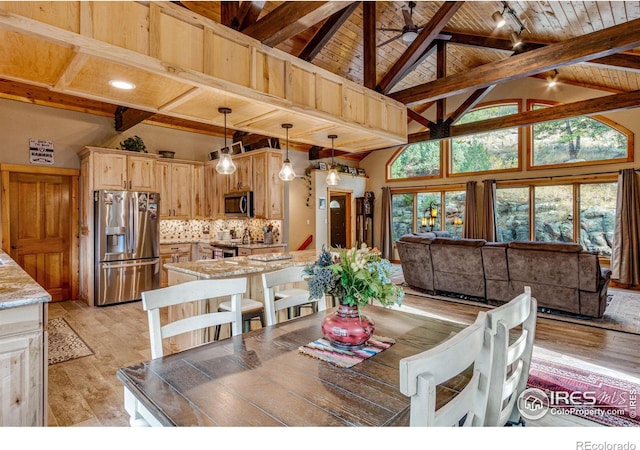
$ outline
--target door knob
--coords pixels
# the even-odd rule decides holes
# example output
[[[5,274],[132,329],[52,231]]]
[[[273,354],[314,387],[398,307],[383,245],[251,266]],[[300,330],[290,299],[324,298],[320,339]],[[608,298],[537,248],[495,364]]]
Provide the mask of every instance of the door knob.
[[[19,248],[17,247],[19,246],[13,245],[12,244],[11,249],[15,250]]]

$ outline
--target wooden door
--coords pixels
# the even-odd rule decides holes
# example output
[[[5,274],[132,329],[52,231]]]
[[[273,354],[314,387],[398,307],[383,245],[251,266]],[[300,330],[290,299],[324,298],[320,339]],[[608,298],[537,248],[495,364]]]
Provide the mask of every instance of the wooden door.
[[[9,177],[10,205],[10,256],[39,284],[50,293],[53,301],[71,299],[71,239],[72,231],[70,220],[72,216],[70,199],[71,189],[71,177],[60,175],[50,175],[12,172]]]

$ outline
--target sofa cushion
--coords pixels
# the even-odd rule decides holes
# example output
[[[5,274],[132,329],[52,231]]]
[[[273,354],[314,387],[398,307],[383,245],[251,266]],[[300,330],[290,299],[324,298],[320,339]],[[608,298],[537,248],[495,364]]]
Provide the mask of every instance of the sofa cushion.
[[[431,244],[436,245],[449,245],[458,246],[477,247],[481,247],[485,245],[486,241],[482,239],[456,239],[444,237],[436,237]]]
[[[523,241],[513,241],[508,244],[509,248],[525,250],[529,250],[552,251],[557,252],[578,253],[582,251],[582,246],[576,243],[554,242]]]

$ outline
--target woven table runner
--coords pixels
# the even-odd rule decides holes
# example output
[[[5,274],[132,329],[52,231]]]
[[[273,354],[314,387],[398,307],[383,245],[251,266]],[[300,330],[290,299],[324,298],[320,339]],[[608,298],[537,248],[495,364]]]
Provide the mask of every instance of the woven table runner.
[[[342,368],[349,368],[389,348],[396,343],[394,339],[387,337],[373,335],[362,349],[353,351],[341,350],[331,346],[328,340],[323,337],[303,346],[299,347],[299,352],[304,354],[330,363]]]

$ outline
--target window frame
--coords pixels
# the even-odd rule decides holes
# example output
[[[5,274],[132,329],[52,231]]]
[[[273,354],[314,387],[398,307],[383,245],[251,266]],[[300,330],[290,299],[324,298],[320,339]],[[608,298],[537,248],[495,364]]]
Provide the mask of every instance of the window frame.
[[[521,172],[523,167],[523,127],[512,127],[517,129],[518,140],[517,153],[517,166],[507,169],[495,169],[484,171],[475,171],[471,172],[453,173],[452,162],[453,153],[452,140],[456,136],[446,139],[444,151],[446,155],[446,173],[447,177],[468,177],[488,174],[503,173]],[[513,99],[503,99],[481,103],[477,105],[472,109],[468,111],[459,118],[463,118],[465,114],[481,109],[501,105],[507,106],[512,105],[517,105],[517,114],[523,113],[523,100],[519,98]]]
[[[572,208],[573,223],[572,225],[573,243],[579,243],[580,231],[580,185],[595,184],[618,183],[618,176],[615,174],[605,174],[586,176],[581,177],[577,176],[567,177],[552,177],[541,179],[532,179],[512,180],[496,181],[496,189],[505,188],[528,188],[529,194],[529,241],[535,241],[535,186],[550,186],[571,185],[573,193]],[[610,258],[602,255],[598,255],[600,261],[606,263],[610,263]]]
[[[418,210],[418,206],[417,195],[423,193],[440,193],[440,213],[438,216],[439,226],[439,230],[445,230],[444,215],[442,212],[442,206],[444,203],[446,192],[466,191],[466,184],[456,184],[454,185],[446,185],[404,188],[398,188],[389,190],[391,195],[398,194],[413,194],[413,223],[412,233],[421,232],[421,230],[416,229],[418,220],[423,212]],[[466,219],[466,210],[465,212],[465,221]],[[395,242],[393,242],[394,248],[395,246]]]
[[[609,164],[618,164],[632,162],[634,161],[634,133],[622,125],[601,115],[593,115],[587,117],[596,120],[613,129],[623,134],[627,137],[627,158],[622,158],[565,163],[542,165],[534,165],[534,153],[535,152],[533,127],[537,124],[533,124],[526,127],[526,170],[542,170],[558,168],[576,167]],[[533,99],[527,99],[526,107],[528,111],[532,111],[536,105],[555,106],[564,104],[556,101]],[[568,119],[574,119],[583,116],[575,116]]]
[[[408,147],[419,142],[408,144],[398,148],[389,159],[386,164],[385,179],[386,182],[391,182],[411,180],[430,180],[443,178],[445,169],[444,166],[444,140],[440,140],[439,143],[440,150],[439,173],[436,175],[430,175],[418,177],[391,178],[391,166],[396,160]]]

